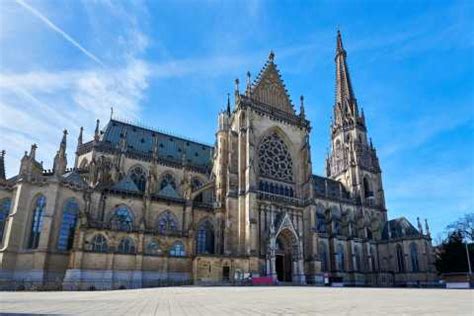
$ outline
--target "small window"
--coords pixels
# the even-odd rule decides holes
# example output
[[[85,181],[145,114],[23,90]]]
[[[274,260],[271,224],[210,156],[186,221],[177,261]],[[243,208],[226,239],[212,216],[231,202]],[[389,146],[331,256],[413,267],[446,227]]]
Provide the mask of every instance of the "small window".
[[[105,237],[101,234],[97,234],[99,235],[95,235],[91,243],[91,250],[95,252],[100,252],[102,253],[107,252],[108,248],[107,241]]]
[[[174,243],[170,250],[170,256],[177,257],[184,257],[185,255],[185,250],[184,246],[182,242],[178,241],[179,242]]]

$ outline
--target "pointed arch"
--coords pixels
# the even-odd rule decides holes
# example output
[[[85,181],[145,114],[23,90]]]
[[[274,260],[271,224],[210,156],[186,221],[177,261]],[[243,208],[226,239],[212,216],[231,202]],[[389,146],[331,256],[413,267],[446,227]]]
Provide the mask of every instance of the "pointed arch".
[[[28,249],[34,249],[38,248],[40,238],[42,229],[43,221],[44,214],[46,206],[46,197],[40,193],[34,200],[34,205],[33,203],[34,208],[33,210],[29,235],[27,246]]]
[[[171,211],[167,210],[159,214],[156,221],[156,229],[157,229],[159,233],[164,234],[176,232],[178,231],[178,219]]]
[[[405,272],[405,261],[403,249],[401,245],[397,243],[396,250],[397,264],[398,268],[398,272],[402,272],[401,273]]]
[[[128,174],[137,187],[141,192],[144,192],[146,187],[147,177],[147,173],[144,167],[138,164],[133,166],[129,169]]]
[[[0,243],[2,243],[6,223],[8,215],[10,214],[11,205],[11,201],[13,201],[9,198],[5,198],[0,201]]]
[[[205,219],[199,224],[196,236],[196,254],[214,254],[215,250],[215,246],[214,241],[215,239],[214,226],[209,219]]]
[[[133,228],[134,218],[133,213],[128,206],[124,205],[119,205],[114,211],[111,217],[110,221],[112,229],[123,231],[131,231]]]
[[[411,260],[412,272],[419,272],[420,268],[419,270],[418,252],[417,246],[413,241],[410,245],[410,254]]]
[[[75,229],[79,212],[79,205],[75,198],[69,198],[66,202],[63,208],[62,219],[58,238],[58,242],[57,246],[58,250],[66,251],[71,249],[73,245]]]
[[[117,249],[118,253],[125,254],[134,254],[136,251],[135,243],[130,237],[126,237],[121,240]]]
[[[182,257],[186,256],[185,246],[184,245],[182,241],[177,241],[175,242],[174,242],[170,249],[169,254],[170,256],[175,257]]]
[[[94,236],[91,241],[90,246],[91,251],[96,252],[104,253],[108,251],[108,243],[106,237],[102,234],[99,233],[99,234],[94,235]]]

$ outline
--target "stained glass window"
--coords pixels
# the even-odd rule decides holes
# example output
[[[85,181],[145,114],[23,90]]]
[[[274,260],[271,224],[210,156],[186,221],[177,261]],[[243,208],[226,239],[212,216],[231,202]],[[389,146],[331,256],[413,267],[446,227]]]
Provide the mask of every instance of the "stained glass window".
[[[66,203],[63,210],[62,222],[59,230],[58,247],[59,250],[69,250],[72,248],[74,237],[74,232],[77,220],[78,213],[79,211],[79,207],[75,199],[69,199]]]
[[[161,190],[167,186],[169,185],[174,189],[176,190],[176,183],[174,177],[170,174],[168,173],[163,177],[161,182],[160,185],[160,190]]]
[[[212,224],[208,221],[204,221],[199,227],[197,234],[197,253],[200,254],[204,253],[209,254],[213,254],[214,252],[214,232]]]
[[[129,238],[125,238],[121,240],[118,247],[118,252],[124,254],[131,254],[135,253],[136,248],[135,247],[135,243]]]
[[[260,175],[276,179],[287,181],[293,181],[293,164],[288,148],[281,138],[275,133],[264,138],[259,147],[258,153],[259,159],[259,167]]]
[[[38,247],[42,228],[43,218],[44,212],[46,205],[46,196],[41,195],[36,198],[31,224],[30,231],[27,248],[30,249],[35,249]]]
[[[11,206],[11,199],[7,198],[0,201],[0,243],[2,242],[7,218],[10,212]]]
[[[97,234],[99,235],[95,235],[91,243],[91,250],[95,252],[107,252],[108,248],[107,241],[105,237],[101,234]]]
[[[112,228],[118,230],[124,231],[128,231],[132,230],[133,226],[133,218],[130,210],[125,206],[120,206],[115,210],[114,215],[113,215],[111,220]]]
[[[141,166],[136,166],[130,170],[130,177],[140,191],[144,192],[146,188],[146,173]]]
[[[157,226],[159,232],[162,233],[173,232],[177,230],[177,221],[175,216],[169,211],[165,211],[158,217]]]
[[[182,257],[185,256],[185,250],[184,246],[182,242],[179,241],[174,243],[170,250],[170,256],[178,257]]]

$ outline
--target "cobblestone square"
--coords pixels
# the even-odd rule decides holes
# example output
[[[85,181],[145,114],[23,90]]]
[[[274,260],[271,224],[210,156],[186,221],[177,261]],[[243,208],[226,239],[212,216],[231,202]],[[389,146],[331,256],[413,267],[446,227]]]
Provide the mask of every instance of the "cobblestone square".
[[[469,290],[417,289],[331,288],[303,287],[177,287],[171,288],[83,292],[0,292],[0,313],[52,314],[111,315],[343,315],[474,315],[474,292]]]

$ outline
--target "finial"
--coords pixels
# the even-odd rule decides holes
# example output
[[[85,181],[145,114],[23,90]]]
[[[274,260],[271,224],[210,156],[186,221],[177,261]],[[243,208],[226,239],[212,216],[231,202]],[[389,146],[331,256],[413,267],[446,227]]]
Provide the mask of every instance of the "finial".
[[[251,88],[251,74],[249,70],[247,73],[247,83],[246,92],[247,96],[250,96]]]
[[[274,63],[272,62],[274,62],[275,55],[273,51],[274,50],[271,50],[268,58],[270,62]]]
[[[94,136],[94,140],[97,141],[99,140],[99,129],[100,121],[98,118],[96,121],[96,126]]]
[[[422,236],[423,233],[423,229],[421,224],[420,219],[421,218],[417,217],[417,224],[419,232]]]
[[[227,93],[227,114],[229,117],[231,112],[230,101],[230,93]]]
[[[430,236],[430,230],[427,219],[425,217],[425,227],[426,235]]]
[[[303,118],[305,116],[304,103],[304,97],[302,94],[300,97],[300,114]]]
[[[36,144],[32,144],[31,146],[30,153],[30,158],[35,159],[36,152],[37,146]]]
[[[111,107],[110,110],[111,110],[110,113],[110,120],[112,120],[114,111],[113,107]]]
[[[235,95],[238,97],[240,93],[239,90],[239,80],[237,77],[235,80]]]
[[[78,146],[82,145],[83,139],[83,128],[81,125],[80,129],[80,133],[79,134],[77,144],[78,142]]]
[[[1,158],[4,158],[6,153],[6,152],[7,151],[3,150],[1,152]]]

